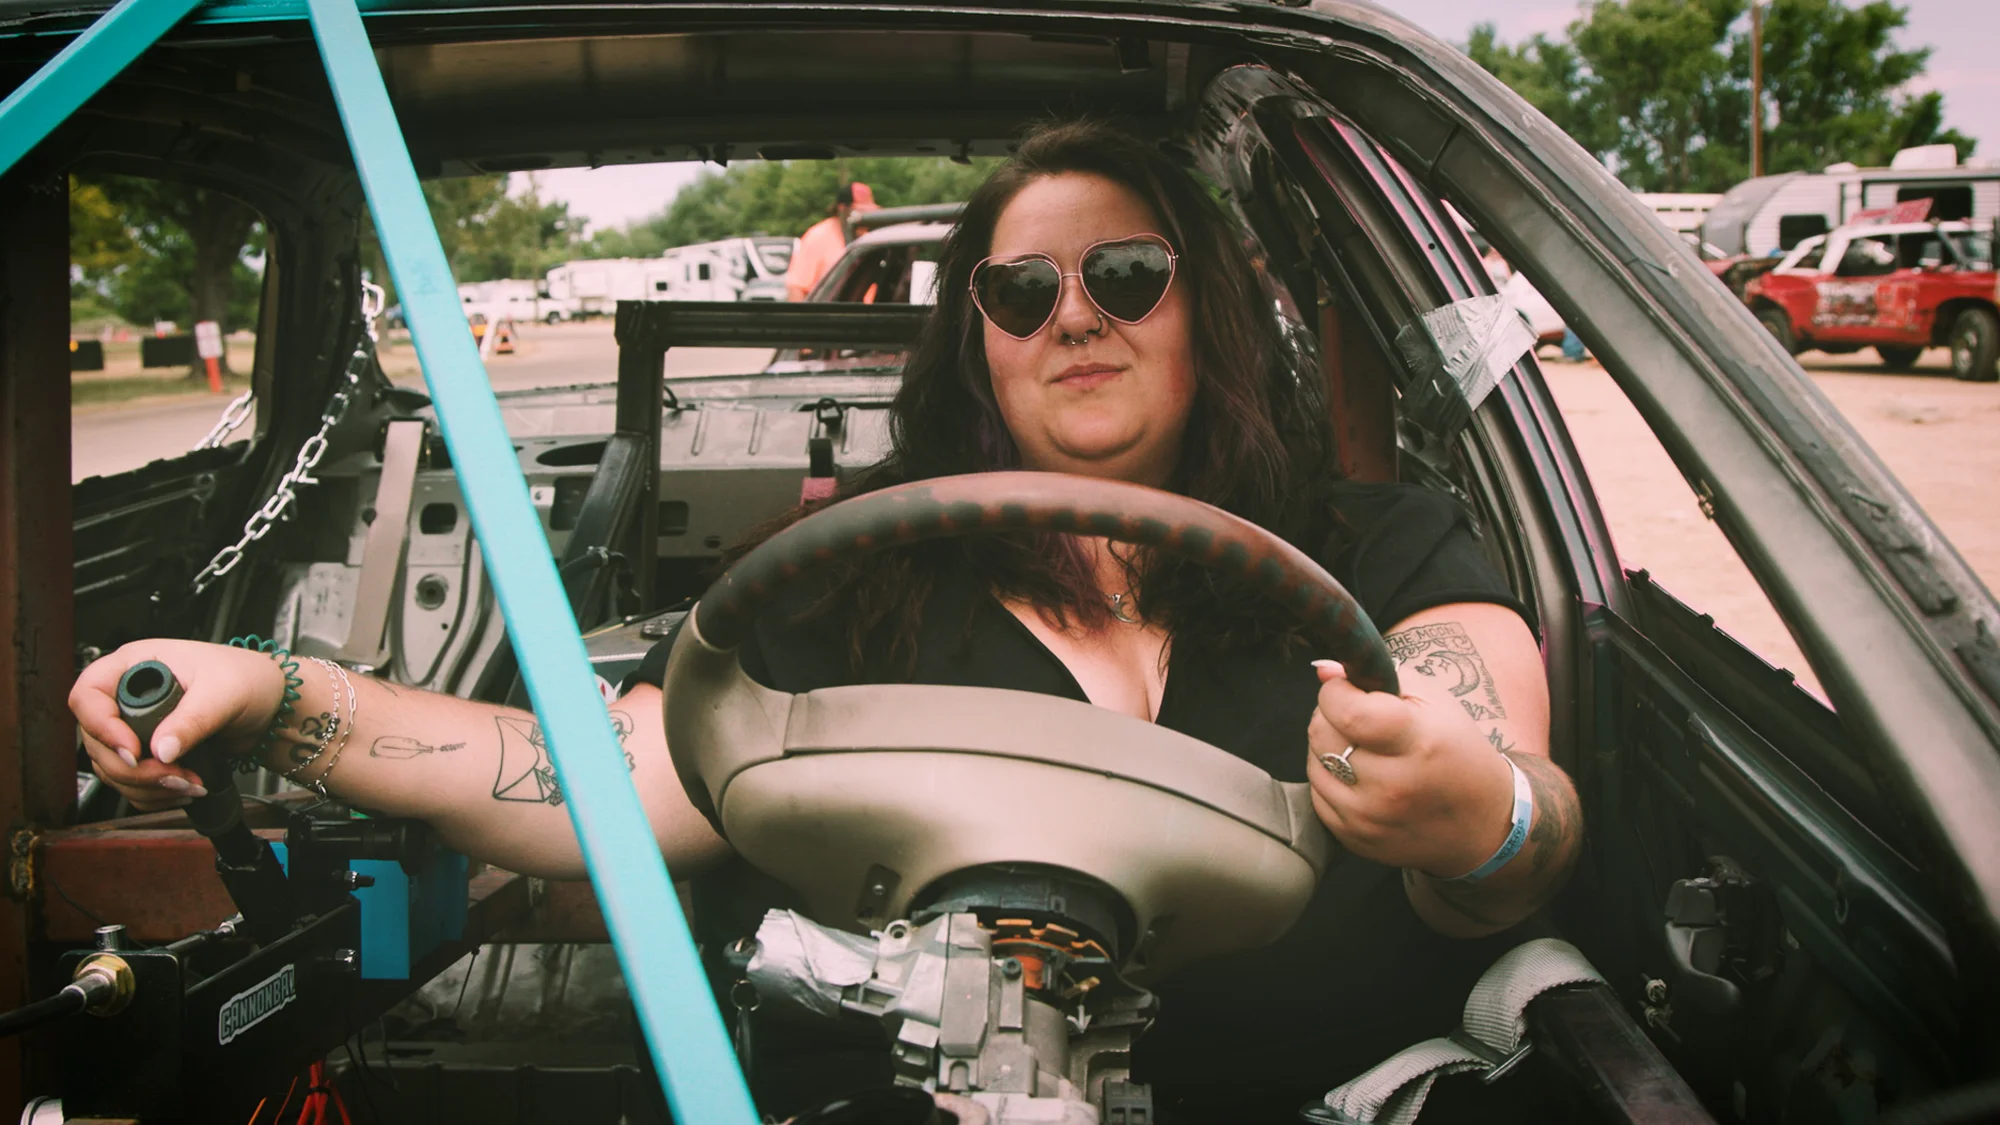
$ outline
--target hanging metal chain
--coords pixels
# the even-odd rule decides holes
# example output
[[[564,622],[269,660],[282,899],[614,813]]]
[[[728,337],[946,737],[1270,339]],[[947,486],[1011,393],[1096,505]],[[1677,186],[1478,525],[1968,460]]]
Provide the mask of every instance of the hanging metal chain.
[[[247,390],[227,406],[215,425],[203,438],[191,448],[196,451],[219,447],[227,436],[237,428],[250,414],[254,403],[254,390]]]
[[[330,431],[343,419],[360,384],[361,377],[373,359],[377,336],[376,321],[382,311],[385,295],[381,288],[363,281],[362,313],[366,330],[346,368],[343,381],[337,387],[323,412],[317,432],[300,447],[293,467],[281,478],[268,500],[246,520],[240,540],[223,548],[193,580],[193,590],[197,595],[233,570],[242,560],[249,545],[263,538],[277,521],[288,517],[289,509],[297,502],[297,488],[320,483],[311,473],[326,453]]]

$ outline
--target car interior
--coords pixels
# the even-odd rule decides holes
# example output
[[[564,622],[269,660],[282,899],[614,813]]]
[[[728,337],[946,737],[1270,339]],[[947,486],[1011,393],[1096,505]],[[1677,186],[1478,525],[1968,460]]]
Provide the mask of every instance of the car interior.
[[[1343,475],[1441,489],[1471,509],[1484,550],[1532,612],[1552,691],[1552,757],[1574,778],[1591,826],[1585,853],[1545,927],[1586,955],[1602,983],[1553,992],[1524,1010],[1533,1043],[1512,1084],[1447,1079],[1475,1116],[1516,1100],[1561,1120],[1864,1122],[1995,1075],[1996,734],[2000,717],[1990,598],[1889,476],[1677,237],[1494,80],[1423,33],[1371,5],[1236,4],[902,9],[812,6],[385,10],[367,22],[414,161],[424,177],[658,161],[1003,155],[1024,124],[1053,113],[1107,114],[1158,144],[1203,181],[1236,220],[1302,368],[1325,380]],[[928,308],[909,303],[915,247],[891,246],[901,287],[873,302],[620,305],[616,371],[577,370],[574,386],[495,395],[596,673],[617,686],[656,642],[680,629],[669,677],[669,744],[772,875],[829,890],[797,921],[891,960],[949,946],[952,904],[1014,905],[1022,892],[955,877],[1010,860],[1060,868],[1092,948],[1072,955],[1133,981],[1063,1047],[1101,1121],[1143,1121],[1113,1110],[1146,976],[1265,939],[1318,869],[1297,792],[1066,708],[1010,709],[952,727],[934,716],[994,706],[896,687],[825,701],[768,746],[743,732],[801,705],[748,683],[697,604],[745,534],[882,456],[900,359]],[[374,359],[358,233],[367,204],[303,23],[247,14],[183,27],[135,62],[0,183],[0,235],[12,263],[54,252],[12,236],[63,211],[23,186],[85,170],[189,181],[235,195],[268,227],[250,438],[68,486],[55,613],[79,664],[137,637],[261,635],[408,686],[490,701],[527,699],[465,496],[428,396],[385,378]],[[664,1121],[588,888],[475,870],[463,933],[413,960],[404,981],[360,981],[344,1012],[298,1026],[291,1051],[251,1061],[158,1120],[243,1118],[281,1063],[355,1043],[336,1072],[373,1090],[375,1121],[425,1120],[440,1099],[532,1119]],[[1807,651],[1831,704],[1620,559],[1531,348],[1506,349],[1488,274],[1447,201],[1544,291],[1641,410]],[[171,814],[136,817],[88,779],[79,798],[50,816],[42,865],[66,892],[40,899],[39,980],[87,947],[100,917],[162,947],[233,913],[220,888],[153,910],[128,905],[135,871],[85,853],[180,834],[175,870],[201,870],[206,845]],[[77,1106],[130,1107],[126,1079],[62,1077],[86,1029],[39,1042],[27,1072]],[[769,371],[662,380],[672,348],[792,348]],[[325,450],[290,508],[222,574],[213,565],[320,435]],[[950,801],[899,792],[896,754],[954,747]],[[1203,824],[1196,835],[1134,833],[1114,855],[1061,831],[1114,807],[1126,823]],[[27,23],[0,37],[0,89],[24,80],[47,55]],[[808,792],[852,844],[828,851],[783,824]],[[243,778],[257,825],[282,829],[304,794]],[[972,845],[1009,817],[1041,826],[1033,856]],[[1144,745],[1159,772],[1089,758],[1095,747]],[[218,1063],[211,1047],[162,1052],[168,1071]],[[836,786],[817,774],[838,751],[867,779]],[[772,955],[758,986],[810,990],[805,968],[782,980]],[[914,851],[930,862],[885,876],[878,855]],[[712,939],[702,951],[723,979],[744,970]],[[233,971],[219,938],[194,975]],[[905,997],[872,998],[869,1014],[909,1010]]]

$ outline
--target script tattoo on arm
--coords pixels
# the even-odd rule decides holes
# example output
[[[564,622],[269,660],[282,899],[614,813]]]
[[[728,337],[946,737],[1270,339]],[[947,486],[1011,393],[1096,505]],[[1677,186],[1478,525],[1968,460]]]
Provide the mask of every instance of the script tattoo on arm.
[[[551,807],[560,807],[565,800],[540,724],[531,718],[500,716],[496,718],[501,740],[500,763],[492,794],[496,800],[545,804]],[[621,747],[626,744],[634,728],[633,719],[624,712],[612,711],[610,717]],[[636,769],[636,762],[630,751],[625,750],[627,770]]]
[[[1392,657],[1408,671],[1443,683],[1476,723],[1507,718],[1496,683],[1473,641],[1462,626],[1454,621],[1412,627],[1390,634],[1384,638]]]

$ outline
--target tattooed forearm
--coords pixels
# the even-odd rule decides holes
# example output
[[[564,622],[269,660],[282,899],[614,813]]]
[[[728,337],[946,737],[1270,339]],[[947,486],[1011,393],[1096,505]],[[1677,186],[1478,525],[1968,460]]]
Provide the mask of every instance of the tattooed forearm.
[[[499,715],[496,719],[501,739],[500,763],[492,794],[496,800],[540,803],[559,808],[565,800],[540,724],[531,718]],[[625,745],[635,726],[629,714],[613,711],[610,716],[621,747]],[[637,768],[633,755],[627,750],[625,755],[628,771]]]
[[[1507,905],[1506,896],[1498,896],[1483,884],[1459,884],[1425,875],[1412,869],[1404,869],[1402,874],[1407,895],[1427,894],[1462,917],[1483,927],[1502,929],[1513,922],[1499,910]]]
[[[1544,755],[1515,752],[1507,756],[1525,777],[1533,795],[1534,817],[1521,854],[1487,879],[1466,885],[1406,868],[1403,874],[1406,891],[1422,913],[1422,901],[1434,903],[1480,931],[1489,932],[1519,923],[1554,898],[1565,882],[1580,844],[1583,828],[1580,807],[1567,775]]]
[[[1392,633],[1384,638],[1392,656],[1407,671],[1436,680],[1445,685],[1475,723],[1507,718],[1496,683],[1467,631],[1455,621],[1418,626]]]
[[[1515,754],[1508,757],[1525,775],[1532,791],[1536,812],[1526,845],[1531,874],[1538,879],[1553,875],[1538,892],[1536,906],[1554,897],[1567,875],[1571,861],[1580,843],[1583,827],[1581,811],[1574,790],[1566,774],[1548,758],[1537,754]]]
[[[370,756],[379,758],[403,760],[430,753],[449,753],[462,749],[466,744],[462,742],[447,743],[432,745],[416,739],[392,735],[376,739],[369,749]]]

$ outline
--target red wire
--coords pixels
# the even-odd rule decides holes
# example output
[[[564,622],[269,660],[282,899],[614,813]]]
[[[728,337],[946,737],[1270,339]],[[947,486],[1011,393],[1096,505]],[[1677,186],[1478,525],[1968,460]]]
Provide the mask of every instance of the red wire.
[[[308,1073],[309,1086],[296,1125],[325,1125],[325,1108],[326,1096],[323,1089],[324,1077],[322,1061],[311,1064]]]

